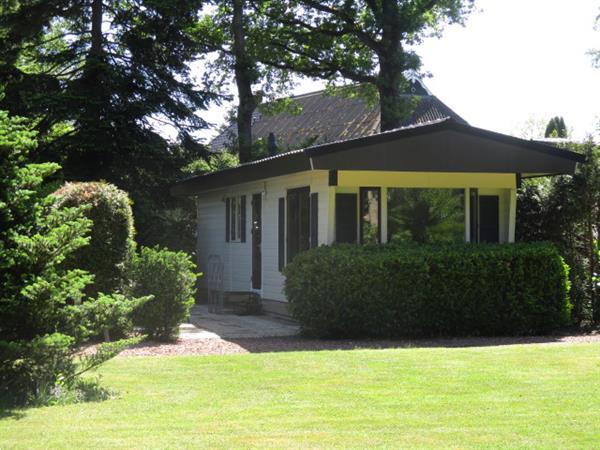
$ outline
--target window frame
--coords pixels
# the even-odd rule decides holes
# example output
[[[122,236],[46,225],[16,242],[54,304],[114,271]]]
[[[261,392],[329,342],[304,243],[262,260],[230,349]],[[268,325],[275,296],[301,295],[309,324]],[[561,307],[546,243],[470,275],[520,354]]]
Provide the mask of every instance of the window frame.
[[[285,200],[285,264],[291,262],[296,255],[306,250],[310,249],[310,197],[311,191],[309,185],[300,187],[287,189]],[[306,217],[302,217],[301,211],[302,202],[300,196],[306,194]],[[298,224],[295,236],[292,232],[294,224],[291,218],[296,218]],[[302,222],[304,218],[306,227],[305,226],[306,239],[302,240]],[[294,241],[298,248],[293,253],[291,248]],[[291,208],[295,206],[298,208],[295,214],[292,215]],[[302,248],[303,242],[306,248]],[[297,196],[295,200],[291,198]],[[293,205],[294,200],[297,205]]]
[[[376,244],[380,244],[382,241],[382,191],[381,187],[374,186],[359,187],[358,207],[359,223],[359,239],[360,244],[365,244],[364,238],[364,234],[363,234],[366,222],[363,213],[363,202],[366,200],[368,191],[373,191],[377,192],[377,225]]]
[[[243,243],[242,236],[242,226],[245,226],[242,223],[242,199],[246,196],[242,195],[235,195],[227,198],[229,206],[229,230],[228,230],[230,243]]]

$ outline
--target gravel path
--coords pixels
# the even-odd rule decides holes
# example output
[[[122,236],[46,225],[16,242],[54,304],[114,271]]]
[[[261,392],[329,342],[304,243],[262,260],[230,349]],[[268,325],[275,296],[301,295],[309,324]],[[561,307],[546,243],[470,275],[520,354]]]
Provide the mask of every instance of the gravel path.
[[[519,337],[500,337],[496,338],[478,337],[474,338],[395,340],[322,340],[305,338],[296,336],[288,337],[278,337],[226,339],[219,338],[197,339],[181,339],[172,343],[144,342],[134,347],[125,350],[119,355],[124,357],[137,356],[172,355],[222,355],[252,353],[295,351],[370,349],[422,347],[465,347],[538,344],[595,343],[600,343],[600,331],[588,334],[547,336]]]

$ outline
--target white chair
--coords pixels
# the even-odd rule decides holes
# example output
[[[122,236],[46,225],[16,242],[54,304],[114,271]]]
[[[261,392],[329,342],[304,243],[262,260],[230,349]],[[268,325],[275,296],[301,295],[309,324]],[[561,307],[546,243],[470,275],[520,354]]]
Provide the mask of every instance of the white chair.
[[[207,300],[209,312],[217,313],[221,313],[223,309],[223,300],[224,296],[223,285],[223,278],[224,266],[219,255],[212,254],[208,256],[207,277]]]

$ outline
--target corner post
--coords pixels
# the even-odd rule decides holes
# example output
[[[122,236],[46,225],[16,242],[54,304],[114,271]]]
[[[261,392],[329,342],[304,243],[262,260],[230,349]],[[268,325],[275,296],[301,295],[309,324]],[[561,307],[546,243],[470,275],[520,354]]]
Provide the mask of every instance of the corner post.
[[[516,217],[516,204],[517,200],[516,189],[509,189],[509,215],[508,238],[508,243],[515,243]]]

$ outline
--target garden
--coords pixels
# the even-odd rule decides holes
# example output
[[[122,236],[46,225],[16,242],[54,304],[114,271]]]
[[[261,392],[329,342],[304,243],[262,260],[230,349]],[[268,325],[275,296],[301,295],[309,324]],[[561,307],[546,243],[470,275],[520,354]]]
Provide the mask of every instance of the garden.
[[[573,143],[562,117],[552,118],[543,136],[585,157],[572,175],[525,179],[517,172],[516,244],[448,244],[464,238],[463,190],[390,189],[390,202],[396,222],[414,217],[407,204],[448,203],[443,212],[456,226],[439,226],[444,245],[427,245],[418,219],[407,230],[391,221],[389,244],[377,244],[376,229],[366,231],[365,245],[335,244],[302,250],[283,269],[286,295],[298,334],[292,337],[184,341],[179,335],[194,305],[206,300],[198,288],[202,275],[196,265],[196,206],[193,199],[171,197],[169,187],[186,177],[229,168],[317,144],[322,136],[309,136],[292,146],[252,132],[258,116],[301,113],[290,94],[298,82],[319,81],[324,95],[363,101],[369,114],[379,113],[375,134],[398,130],[420,104],[414,82],[429,76],[416,49],[423,41],[440,36],[444,26],[461,26],[476,9],[473,0],[421,1],[178,1],[5,1],[0,7],[0,375],[0,448],[389,448],[596,448],[600,438],[600,147],[591,136]],[[226,113],[234,139],[216,153],[199,135],[215,126],[210,108],[230,106]],[[589,49],[590,65],[600,66],[600,49]],[[285,233],[276,237],[284,249]]]

